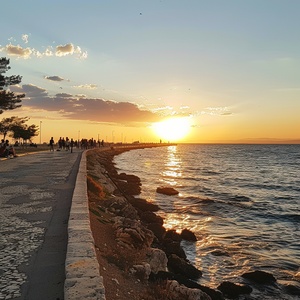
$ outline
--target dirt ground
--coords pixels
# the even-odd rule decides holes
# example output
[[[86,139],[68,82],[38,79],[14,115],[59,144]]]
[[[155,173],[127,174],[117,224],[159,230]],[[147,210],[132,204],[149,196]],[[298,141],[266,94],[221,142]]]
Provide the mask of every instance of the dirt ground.
[[[91,225],[96,247],[96,252],[100,268],[100,273],[104,280],[106,300],[128,300],[129,297],[132,300],[140,300],[144,299],[147,300],[162,299],[157,296],[153,295],[153,289],[157,287],[152,286],[147,282],[143,282],[130,272],[131,265],[137,264],[142,261],[144,254],[142,250],[142,252],[131,249],[123,249],[117,245],[114,234],[114,230],[111,223],[105,223],[110,221],[113,216],[103,213],[101,215],[101,219],[105,220],[103,224],[94,213],[90,213],[91,219]],[[91,204],[91,208],[96,204]]]

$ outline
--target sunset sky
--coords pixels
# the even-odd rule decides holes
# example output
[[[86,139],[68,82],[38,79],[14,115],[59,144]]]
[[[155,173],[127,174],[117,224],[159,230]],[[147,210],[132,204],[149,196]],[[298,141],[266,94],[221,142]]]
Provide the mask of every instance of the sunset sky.
[[[11,70],[5,75],[22,75],[21,85],[10,88],[14,91],[26,93],[22,108],[2,113],[0,119],[12,116],[30,116],[29,124],[41,125],[41,136],[35,137],[35,142],[48,142],[52,135],[56,141],[59,137],[92,138],[116,142],[158,142],[160,138],[164,141],[199,142],[257,142],[300,141],[300,0],[119,0],[55,1],[26,0],[22,1],[4,1],[1,5],[1,16],[0,57],[9,57]],[[152,126],[156,122],[171,118],[171,124]]]

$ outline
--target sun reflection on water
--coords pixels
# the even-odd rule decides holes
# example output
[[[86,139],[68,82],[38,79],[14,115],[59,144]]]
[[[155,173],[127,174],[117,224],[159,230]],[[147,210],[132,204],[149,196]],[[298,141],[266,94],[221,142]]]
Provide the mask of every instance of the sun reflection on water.
[[[173,186],[177,184],[176,178],[181,177],[182,175],[181,164],[181,160],[177,153],[177,146],[169,146],[167,149],[167,156],[164,168],[161,173],[162,175],[162,180],[164,184],[172,185]]]

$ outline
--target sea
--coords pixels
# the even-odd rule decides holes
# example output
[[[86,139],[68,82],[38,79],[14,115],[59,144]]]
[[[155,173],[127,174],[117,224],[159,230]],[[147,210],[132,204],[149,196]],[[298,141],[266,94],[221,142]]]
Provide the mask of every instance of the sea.
[[[139,197],[159,205],[160,209],[159,213],[164,219],[165,229],[174,229],[179,233],[185,228],[194,232],[197,237],[197,242],[182,241],[182,245],[190,262],[204,273],[197,283],[216,289],[223,281],[250,284],[254,291],[248,296],[242,296],[238,299],[271,299],[286,300],[299,299],[300,281],[300,145],[266,145],[184,144],[133,150],[115,156],[114,163],[119,173],[123,172],[138,176],[142,183],[142,191]],[[240,275],[255,270],[261,270],[272,274],[278,281],[272,285],[260,285],[247,282]],[[157,193],[156,188],[163,186],[171,186],[180,193],[174,196],[169,196]]]

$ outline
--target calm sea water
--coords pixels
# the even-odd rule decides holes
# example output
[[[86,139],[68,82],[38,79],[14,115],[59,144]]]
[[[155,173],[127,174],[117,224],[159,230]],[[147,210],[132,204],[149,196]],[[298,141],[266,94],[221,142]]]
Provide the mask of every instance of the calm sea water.
[[[272,273],[277,279],[278,285],[269,288],[256,286],[250,299],[300,299],[286,290],[288,286],[300,287],[300,145],[178,145],[165,147],[135,150],[123,153],[115,157],[116,166],[120,171],[139,176],[142,182],[142,192],[140,196],[159,205],[161,209],[160,213],[165,219],[165,227],[180,231],[186,227],[197,234],[197,243],[184,242],[183,246],[191,262],[204,272],[198,283],[215,288],[223,281],[242,282],[241,274],[254,270],[261,270]],[[157,186],[171,186],[180,192],[178,196],[167,196],[156,193]]]

